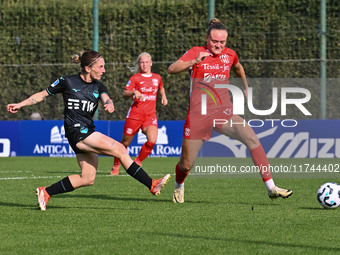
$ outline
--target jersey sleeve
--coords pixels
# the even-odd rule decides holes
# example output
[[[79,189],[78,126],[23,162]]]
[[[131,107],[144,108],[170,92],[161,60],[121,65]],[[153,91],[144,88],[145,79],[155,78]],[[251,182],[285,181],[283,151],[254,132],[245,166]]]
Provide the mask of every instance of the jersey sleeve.
[[[100,91],[98,91],[100,95],[104,93],[105,94],[109,95],[107,87],[101,83],[100,82],[98,90]]]
[[[46,90],[47,91],[49,95],[54,95],[60,93],[62,93],[63,92],[65,88],[66,80],[62,77],[58,79],[49,86]]]
[[[127,83],[125,87],[125,89],[129,91],[133,91],[135,89],[135,85],[136,83],[134,77],[132,76]]]
[[[234,54],[234,59],[232,65],[232,66],[238,63],[239,61],[238,57],[235,51]]]
[[[196,58],[198,54],[197,49],[196,51],[196,47],[194,47],[192,48],[185,53],[184,54],[183,56],[179,58],[179,60],[186,61],[192,60]]]

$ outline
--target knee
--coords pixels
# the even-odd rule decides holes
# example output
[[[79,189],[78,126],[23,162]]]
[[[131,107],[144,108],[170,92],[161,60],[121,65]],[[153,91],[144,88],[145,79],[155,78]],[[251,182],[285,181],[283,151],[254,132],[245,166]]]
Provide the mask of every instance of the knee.
[[[181,161],[179,162],[179,166],[180,170],[184,173],[186,173],[190,172],[191,168],[190,163],[186,161]]]
[[[116,157],[120,159],[121,158],[125,156],[128,156],[128,152],[126,147],[123,144],[119,143],[117,144],[116,155],[117,153]]]
[[[84,178],[83,176],[82,180],[83,178],[83,186],[92,186],[95,182],[95,177],[86,177]]]
[[[91,186],[95,183],[95,179],[94,178],[92,179],[88,179],[87,182],[87,186]]]
[[[156,143],[157,139],[157,137],[149,137],[148,140],[148,142],[154,145]]]
[[[132,140],[131,141],[127,139],[124,139],[124,137],[120,143],[126,148],[130,145]]]
[[[257,136],[255,135],[251,135],[253,136],[247,136],[244,141],[244,144],[249,148],[254,148],[260,145],[260,142]]]
[[[95,182],[95,180],[90,180],[87,182],[87,186],[92,186]]]
[[[129,145],[129,143],[127,142],[122,142],[122,144],[126,149]]]

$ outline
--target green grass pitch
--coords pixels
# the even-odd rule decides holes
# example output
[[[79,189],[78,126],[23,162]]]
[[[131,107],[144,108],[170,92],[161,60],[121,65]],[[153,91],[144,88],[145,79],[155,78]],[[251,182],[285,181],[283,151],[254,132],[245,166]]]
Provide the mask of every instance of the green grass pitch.
[[[340,209],[328,210],[321,208],[316,199],[316,192],[320,185],[328,181],[340,182],[340,173],[315,170],[308,173],[272,173],[277,186],[293,189],[294,193],[290,198],[271,201],[259,174],[254,174],[199,173],[193,170],[186,181],[185,204],[176,204],[172,203],[172,194],[175,177],[173,169],[179,158],[149,158],[144,161],[143,168],[154,178],[158,178],[167,173],[171,174],[172,178],[159,197],[152,196],[145,186],[130,177],[121,169],[122,176],[109,176],[112,159],[107,157],[100,157],[96,181],[93,186],[79,189],[72,192],[51,197],[45,212],[38,210],[35,189],[39,186],[47,186],[70,174],[80,173],[75,158],[53,158],[15,157],[13,158],[0,158],[0,254],[333,254],[340,253],[340,244],[338,235],[340,231]],[[270,159],[271,164],[300,166],[307,163],[315,169],[319,166],[340,164],[337,159]],[[239,167],[246,164],[252,165],[250,159],[224,158],[223,162]]]

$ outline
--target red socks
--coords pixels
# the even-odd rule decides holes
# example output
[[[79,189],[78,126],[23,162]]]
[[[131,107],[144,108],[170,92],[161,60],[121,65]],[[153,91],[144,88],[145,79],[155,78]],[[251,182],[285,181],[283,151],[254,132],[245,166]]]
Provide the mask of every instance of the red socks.
[[[138,158],[141,162],[142,161],[149,156],[153,149],[155,145],[155,143],[150,143],[152,142],[147,141],[142,147],[138,156]]]
[[[120,166],[120,160],[116,157],[114,158],[114,162],[113,166]]]
[[[180,184],[182,184],[189,173],[190,171],[186,173],[183,173],[180,169],[178,164],[177,162],[176,169],[176,178],[175,178],[177,183]]]
[[[253,161],[255,165],[259,167],[261,176],[264,182],[268,181],[268,180],[272,179],[272,177],[269,168],[269,163],[267,157],[263,148],[261,144],[260,146],[257,147],[249,150]]]
[[[253,161],[256,166],[260,169],[260,173],[263,180],[265,182],[272,179],[272,176],[269,169],[269,163],[267,157],[263,148],[262,145],[259,146],[253,149],[250,149],[250,153]],[[179,166],[177,162],[176,169],[176,181],[178,184],[182,184],[189,173],[190,172],[184,173],[182,172],[179,167]]]

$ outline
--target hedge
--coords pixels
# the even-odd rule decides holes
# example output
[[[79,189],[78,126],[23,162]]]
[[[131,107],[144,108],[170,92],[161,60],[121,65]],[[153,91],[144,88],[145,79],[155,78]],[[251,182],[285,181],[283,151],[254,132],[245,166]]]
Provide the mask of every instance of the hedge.
[[[112,116],[99,108],[99,119],[124,119],[131,102],[123,98],[121,93],[127,81],[132,74],[127,67],[132,65],[141,51],[148,51],[153,57],[154,64],[152,71],[162,75],[169,101],[168,107],[157,106],[159,118],[163,120],[176,120],[185,118],[189,92],[189,77],[187,73],[176,75],[168,75],[167,67],[187,50],[196,45],[204,45],[208,19],[208,1],[198,0],[174,1],[126,1],[124,5],[114,1],[100,1],[99,10],[100,37],[99,50],[105,57],[106,65],[106,73],[102,81],[108,88],[117,110]],[[8,103],[19,102],[35,92],[43,90],[61,76],[79,72],[79,66],[71,64],[72,53],[92,48],[92,1],[76,1],[77,5],[70,1],[26,1],[20,4],[16,1],[6,1],[0,5],[0,36],[1,40],[0,57],[0,101],[4,108]],[[231,0],[229,1],[216,1],[215,11],[217,17],[225,23],[229,30],[228,46],[236,51],[244,67],[249,78],[319,78],[319,1],[272,0],[261,3],[256,0]],[[340,34],[338,29],[340,6],[336,0],[327,1],[328,54],[327,71],[328,77],[337,78],[339,74],[340,56]],[[63,119],[63,106],[61,97],[57,96],[37,105],[25,108],[15,115],[7,113],[4,109],[0,114],[2,120],[29,119],[31,112],[40,112],[45,119]],[[329,118],[340,118],[336,107],[340,91],[335,80],[328,87],[327,113]],[[309,88],[313,95],[312,100],[308,105],[313,113],[312,118],[319,118],[319,90],[318,83],[312,82]],[[271,101],[271,90],[263,87],[267,97],[263,100],[263,93],[258,92],[254,99],[259,109],[267,109]],[[300,115],[292,110],[287,117],[294,118]],[[279,117],[279,112],[272,117]],[[247,113],[246,117],[254,117]]]

